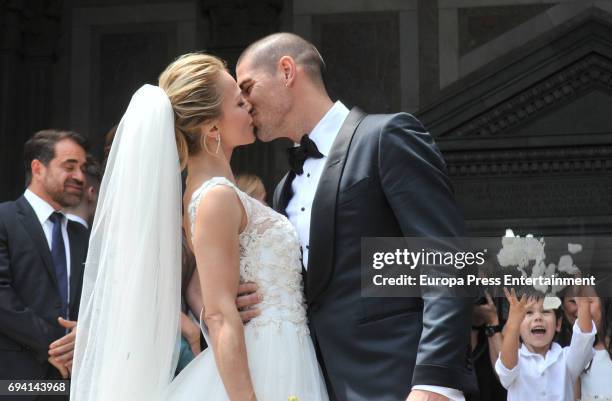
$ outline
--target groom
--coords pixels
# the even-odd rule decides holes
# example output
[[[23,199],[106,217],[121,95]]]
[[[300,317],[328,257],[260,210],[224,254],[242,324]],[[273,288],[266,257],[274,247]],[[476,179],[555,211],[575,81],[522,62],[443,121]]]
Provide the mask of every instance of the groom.
[[[464,223],[455,201],[442,156],[431,138],[419,121],[409,114],[367,115],[356,108],[349,111],[341,102],[331,102],[322,79],[323,59],[312,44],[294,34],[278,33],[264,38],[249,46],[239,58],[236,70],[238,84],[252,107],[252,115],[258,138],[267,142],[284,136],[301,145],[289,150],[291,170],[280,182],[274,194],[274,208],[286,215],[296,228],[301,242],[305,272],[305,289],[311,333],[327,383],[330,398],[340,401],[464,400],[463,392],[471,389],[472,377],[468,345],[473,300],[466,298],[361,298],[360,245],[362,237],[443,237],[464,235]]]

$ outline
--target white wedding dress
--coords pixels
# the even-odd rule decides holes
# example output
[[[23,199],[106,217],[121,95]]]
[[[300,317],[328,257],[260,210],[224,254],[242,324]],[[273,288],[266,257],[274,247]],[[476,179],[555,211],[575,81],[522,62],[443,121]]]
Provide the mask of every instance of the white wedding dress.
[[[299,401],[328,401],[325,384],[308,330],[302,283],[302,271],[298,238],[294,228],[285,217],[239,190],[233,183],[222,177],[216,177],[205,182],[193,194],[188,209],[192,234],[198,205],[205,200],[206,191],[217,185],[225,185],[234,189],[245,209],[248,222],[240,237],[240,274],[242,282],[255,282],[264,299],[258,306],[262,313],[244,325],[249,368],[258,401],[287,401],[290,396],[296,396]],[[172,382],[162,398],[166,401],[218,401],[229,400],[216,366],[213,351],[209,348],[195,358]]]

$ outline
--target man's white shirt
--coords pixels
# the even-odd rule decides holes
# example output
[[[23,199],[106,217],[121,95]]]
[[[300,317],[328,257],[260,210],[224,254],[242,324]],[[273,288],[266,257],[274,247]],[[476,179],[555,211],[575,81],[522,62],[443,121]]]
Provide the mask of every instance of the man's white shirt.
[[[53,224],[49,218],[55,211],[55,210],[50,204],[28,189],[26,189],[24,196],[33,209],[42,227],[50,250],[52,245],[52,240]],[[70,254],[70,245],[67,230],[68,219],[64,218],[62,221],[62,227],[61,227],[65,250],[66,258],[68,283],[70,283],[70,271],[71,261]],[[68,285],[68,299],[70,299],[70,285]]]
[[[89,223],[84,219],[80,216],[76,215],[77,214],[66,213],[65,215],[67,219],[77,223],[81,224],[84,228],[89,229]]]
[[[287,205],[286,212],[290,221],[296,229],[300,240],[304,269],[308,268],[310,224],[312,205],[322,172],[333,143],[343,123],[350,112],[341,102],[337,101],[310,133],[309,137],[316,145],[319,151],[324,157],[319,159],[310,158],[305,161],[303,167],[303,174],[296,175],[292,183],[293,196]]]
[[[308,268],[310,233],[310,224],[312,205],[325,163],[335,140],[343,124],[350,112],[348,108],[339,101],[337,101],[310,133],[309,137],[316,145],[319,151],[325,157],[317,159],[311,157],[305,161],[303,167],[303,174],[296,176],[291,184],[293,193],[285,211],[290,221],[296,229],[300,242],[302,253],[302,261],[304,268]],[[415,385],[413,389],[429,391],[443,395],[454,401],[465,401],[463,394],[460,390],[437,386],[423,385]]]

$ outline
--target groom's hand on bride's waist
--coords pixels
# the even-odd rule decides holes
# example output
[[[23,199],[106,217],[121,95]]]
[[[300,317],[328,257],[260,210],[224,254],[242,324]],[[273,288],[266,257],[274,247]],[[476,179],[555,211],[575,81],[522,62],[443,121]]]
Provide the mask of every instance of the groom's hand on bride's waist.
[[[255,306],[263,300],[261,295],[258,291],[258,286],[254,283],[249,282],[240,284],[238,288],[238,294],[236,300],[236,304],[243,322],[246,323],[260,314],[260,310]]]

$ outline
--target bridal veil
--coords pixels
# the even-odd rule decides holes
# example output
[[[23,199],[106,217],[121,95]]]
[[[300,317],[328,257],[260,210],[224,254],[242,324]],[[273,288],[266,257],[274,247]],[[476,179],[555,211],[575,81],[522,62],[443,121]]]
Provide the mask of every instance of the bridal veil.
[[[100,190],[99,200],[91,234],[84,276],[71,385],[71,401],[122,401],[155,400],[172,379],[178,353],[179,335],[181,248],[181,185],[179,161],[174,132],[174,117],[172,107],[164,91],[157,86],[145,85],[134,94],[117,130]]]

